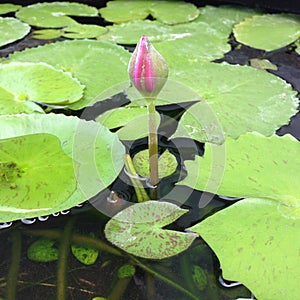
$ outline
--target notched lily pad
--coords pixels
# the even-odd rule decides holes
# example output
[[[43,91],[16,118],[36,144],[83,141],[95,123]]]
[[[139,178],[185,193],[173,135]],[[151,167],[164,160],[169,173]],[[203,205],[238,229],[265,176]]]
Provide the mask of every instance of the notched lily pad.
[[[124,85],[119,86],[122,82],[129,83],[127,68],[130,57],[130,53],[123,48],[110,43],[90,40],[78,40],[74,41],[69,41],[59,42],[25,50],[21,52],[16,52],[10,56],[11,60],[16,61],[45,62],[60,70],[69,72],[83,84],[85,85],[85,91],[81,100],[75,103],[66,105],[70,108],[77,110],[93,103],[104,99],[120,92],[124,89]],[[110,90],[110,94],[104,94],[105,90]],[[107,72],[107,70],[114,70],[114,72]]]
[[[50,104],[55,104],[66,105],[80,100],[83,94],[83,87],[78,80],[72,77],[70,73],[63,72],[54,68],[51,66],[44,63],[26,63],[12,62],[10,63],[0,65],[0,80],[1,94],[0,107],[3,106],[5,113],[11,113],[26,112],[28,102],[32,101]],[[17,106],[21,111],[16,111]],[[5,97],[8,92],[10,94]],[[15,97],[12,99],[11,95]]]
[[[110,22],[117,23],[121,23],[130,21],[134,20],[145,19],[148,15],[152,15],[153,18],[159,20],[160,22],[173,25],[173,24],[184,23],[189,22],[193,20],[197,17],[199,13],[196,6],[190,3],[187,3],[183,1],[134,1],[130,0],[126,1],[120,1],[116,0],[107,2],[107,7],[99,9],[100,13],[103,18]]]
[[[158,162],[159,174],[159,178],[163,178],[168,176],[175,172],[175,171],[177,167],[177,162],[176,157],[167,150],[166,150],[163,154],[159,156]],[[149,168],[149,153],[148,149],[141,151],[136,154],[133,159],[133,162],[136,170],[139,175],[146,178],[150,177]]]
[[[278,200],[288,207],[300,207],[300,188],[299,184],[300,162],[299,156],[300,150],[300,143],[291,136],[287,135],[281,137],[274,135],[270,137],[265,137],[257,133],[249,133],[241,136],[236,140],[229,138],[226,139],[224,145],[218,145],[206,144],[204,157],[196,157],[195,161],[186,161],[185,164],[187,169],[188,175],[180,184],[184,184],[193,188],[232,197],[259,197]],[[216,155],[223,146],[224,155]],[[212,183],[209,189],[206,186],[209,181]]]
[[[173,222],[188,211],[168,202],[152,201],[146,201],[146,202],[135,204],[123,210],[116,215],[106,224],[105,231],[106,238],[112,243],[127,252],[141,257],[153,259],[163,259],[177,254],[188,248],[198,235],[191,233],[185,233],[161,228]]]
[[[227,208],[209,217],[203,221],[188,229],[199,234],[209,245],[214,250],[220,261],[224,278],[233,281],[239,281],[252,291],[257,299],[297,299],[299,294],[299,282],[295,279],[299,277],[299,256],[300,242],[298,238],[300,230],[300,218],[297,219],[285,218],[278,209],[278,202],[267,199],[258,199],[249,198],[238,202]]]
[[[6,4],[0,4],[0,15],[5,14],[12,12],[14,12],[18,10],[22,7],[21,5],[17,5],[9,3],[4,3]]]
[[[79,24],[69,16],[97,16],[98,12],[96,8],[84,4],[67,2],[54,2],[50,3],[44,2],[46,3],[38,3],[23,7],[16,13],[16,17],[25,22],[33,26],[48,28],[59,28]]]
[[[0,184],[1,190],[0,213],[0,222],[4,222],[10,219],[10,212],[15,212],[46,211],[60,204],[70,197],[75,190],[77,186],[72,159],[64,153],[61,147],[59,139],[55,136],[50,134],[33,134],[0,140]]]
[[[98,257],[99,253],[99,251],[95,249],[82,247],[74,244],[71,248],[73,254],[77,259],[77,260],[86,265],[90,265],[95,263]]]
[[[30,26],[14,18],[7,17],[7,18],[0,17],[0,33],[1,31],[0,40],[0,47],[8,44],[23,38],[24,37],[30,32]]]
[[[264,14],[266,15],[253,16],[252,18],[248,18],[244,21],[236,25],[233,30],[236,40],[244,44],[252,47],[269,51],[275,50],[286,46],[292,43],[297,40],[300,36],[300,17],[296,15],[288,14]]]

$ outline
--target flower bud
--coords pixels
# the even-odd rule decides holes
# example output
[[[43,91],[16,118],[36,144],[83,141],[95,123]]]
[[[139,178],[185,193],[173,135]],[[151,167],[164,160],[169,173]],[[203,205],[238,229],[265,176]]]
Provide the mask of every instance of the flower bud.
[[[148,98],[155,98],[159,93],[167,80],[168,74],[168,68],[167,64],[165,60],[156,49],[155,49],[146,36],[142,36],[136,48],[131,57],[128,68],[130,79],[133,84],[143,97]]]

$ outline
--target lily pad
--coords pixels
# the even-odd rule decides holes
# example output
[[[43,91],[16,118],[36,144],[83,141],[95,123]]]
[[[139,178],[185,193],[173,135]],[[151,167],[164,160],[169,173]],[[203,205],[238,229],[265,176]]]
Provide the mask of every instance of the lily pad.
[[[163,178],[168,176],[175,172],[175,171],[177,167],[177,162],[176,157],[167,150],[163,153],[163,154],[159,156],[158,164],[159,172],[159,178]],[[141,151],[136,154],[133,159],[133,162],[136,170],[139,175],[146,178],[150,177],[149,166],[149,153],[148,149]]]
[[[264,14],[266,15],[255,16],[248,18],[243,22],[236,25],[233,30],[236,40],[243,44],[250,46],[254,48],[262,49],[268,51],[275,50],[286,46],[292,43],[297,40],[300,36],[300,17],[296,15],[288,14]]]
[[[43,209],[33,203],[31,210],[19,211],[7,209],[5,215],[1,216],[0,222],[4,222],[24,218],[36,217],[57,212],[62,210],[66,210],[89,199],[112,183],[118,175],[123,166],[123,162],[122,157],[124,153],[124,147],[119,141],[116,134],[111,133],[108,129],[93,121],[86,121],[73,117],[69,117],[58,114],[36,114],[24,115],[4,115],[0,116],[0,138],[4,139],[21,136],[29,134],[48,133],[56,136],[60,141],[62,149],[67,156],[72,158],[74,166],[73,176],[77,181],[77,186],[71,195],[67,195],[63,200],[59,197],[54,201],[55,205],[47,203],[50,206]],[[58,177],[57,172],[58,167],[56,165],[56,170],[47,175]],[[46,145],[42,145],[39,149],[44,149]],[[4,206],[1,205],[2,212]],[[58,191],[61,189],[56,187]],[[56,183],[60,186],[62,184]]]
[[[90,265],[95,263],[98,257],[99,253],[99,251],[95,249],[82,247],[83,246],[73,245],[72,245],[71,249],[73,254],[77,259],[77,260],[86,265]]]
[[[27,112],[31,110],[38,110],[35,104],[29,104],[30,101],[41,102],[41,103],[66,105],[80,100],[83,94],[83,87],[78,80],[72,77],[70,73],[63,72],[54,68],[51,66],[44,63],[28,63],[13,62],[0,65],[0,96],[1,94],[0,107],[4,109],[4,113],[16,113]]]
[[[99,11],[102,17],[106,20],[110,22],[117,23],[121,23],[130,21],[134,20],[145,19],[149,15],[163,23],[174,25],[174,24],[183,23],[189,22],[193,20],[197,17],[199,13],[197,7],[191,3],[187,3],[183,1],[144,1],[116,0],[107,2],[107,7],[101,8]]]
[[[257,299],[297,299],[299,296],[299,282],[294,279],[299,278],[299,256],[300,242],[298,238],[300,230],[300,218],[296,219],[287,218],[282,215],[278,209],[278,202],[267,199],[254,199],[250,198],[238,202],[230,207],[219,212],[188,229],[200,234],[214,251],[220,260],[223,276],[226,280],[238,281],[242,283],[253,292]]]
[[[14,12],[18,10],[22,7],[21,5],[17,5],[10,3],[6,3],[4,4],[0,4],[0,15],[10,13],[10,12]]]
[[[6,18],[0,17],[0,33],[1,31],[0,40],[0,47],[8,44],[23,38],[24,37],[30,32],[30,26],[14,18],[10,18],[8,17]]]
[[[269,73],[258,70],[247,66],[207,63],[203,63],[192,66],[185,66],[184,70],[174,69],[170,76],[171,79],[177,79],[180,83],[185,84],[196,91],[201,97],[202,101],[190,107],[180,120],[178,128],[173,137],[189,137],[202,142],[210,141],[216,143],[222,143],[224,140],[224,136],[236,138],[242,134],[253,131],[257,131],[267,136],[271,135],[281,126],[289,123],[290,118],[297,112],[298,102],[295,92],[290,85],[281,79]]]
[[[98,12],[96,8],[84,4],[67,2],[54,2],[50,3],[44,2],[46,3],[38,3],[23,7],[16,13],[16,17],[21,20],[33,26],[49,28],[59,28],[72,25],[77,25],[78,23],[69,16],[97,16]]]
[[[44,238],[40,238],[31,244],[27,250],[27,255],[30,260],[38,262],[48,262],[55,261],[58,259],[59,253],[58,248],[54,246],[56,242],[57,241]]]
[[[68,105],[71,109],[80,109],[97,101],[99,101],[122,91],[124,87],[129,85],[129,80],[127,70],[128,63],[130,58],[130,53],[121,47],[110,43],[90,40],[77,40],[75,41],[69,41],[59,42],[25,50],[21,52],[16,52],[10,56],[11,60],[15,61],[44,62],[49,64],[56,68],[64,71],[71,72],[73,76],[79,79],[81,83],[85,85],[85,91],[81,100],[76,103]],[[104,94],[105,90],[109,90],[110,94]],[[113,72],[108,72],[108,70],[113,70]]]
[[[99,123],[111,129],[121,127],[116,132],[119,138],[123,140],[132,140],[145,137],[148,135],[148,112],[147,107],[127,106],[107,111],[101,115],[96,119]],[[160,121],[160,116],[156,111],[156,116],[157,128]]]
[[[195,161],[185,161],[188,176],[180,183],[196,189],[231,197],[259,197],[278,200],[289,206],[296,206],[300,205],[300,187],[298,183],[298,175],[300,171],[300,163],[299,159],[300,143],[290,135],[265,137],[257,133],[249,133],[239,137],[237,140],[230,138],[226,139],[224,145],[220,145],[206,144],[205,152],[203,157],[196,157]],[[226,156],[216,155],[220,149],[226,152]],[[208,189],[207,186],[208,182],[212,183]]]
[[[61,29],[42,29],[40,30],[35,30],[33,33],[32,37],[36,39],[47,40],[56,39],[62,36],[63,32],[63,30]]]
[[[188,248],[197,236],[195,233],[185,233],[161,228],[173,222],[188,211],[171,203],[156,201],[146,201],[146,202],[135,204],[123,210],[117,214],[106,224],[105,231],[106,238],[112,243],[128,253],[145,258],[156,259],[163,259],[177,254]]]
[[[76,179],[74,175],[74,168],[72,159],[64,153],[60,145],[60,141],[56,136],[49,134],[33,134],[0,140],[0,180],[1,192],[0,215],[0,222],[5,222],[9,219],[13,218],[14,213],[31,213],[35,211],[39,213],[49,210],[53,207],[58,206],[72,195],[76,188]]]

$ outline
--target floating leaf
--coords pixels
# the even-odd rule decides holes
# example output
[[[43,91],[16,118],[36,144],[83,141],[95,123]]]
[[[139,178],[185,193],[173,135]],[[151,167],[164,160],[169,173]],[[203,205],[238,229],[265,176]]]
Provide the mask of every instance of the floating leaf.
[[[36,39],[46,40],[55,39],[61,37],[63,30],[61,29],[43,29],[39,30],[35,30],[33,33],[32,37]]]
[[[18,20],[14,18],[4,18],[0,17],[0,33],[1,31],[0,40],[0,47],[8,44],[20,39],[24,37],[28,34],[30,30],[30,26],[27,24],[23,23]]]
[[[291,117],[297,112],[298,102],[295,92],[290,85],[281,79],[269,73],[245,66],[223,64],[205,63],[189,66],[185,66],[184,70],[175,69],[170,75],[171,79],[176,79],[180,82],[192,88],[199,94],[202,101],[194,105],[184,114],[179,123],[178,129],[172,137],[178,137],[187,136],[202,142],[208,141],[221,144],[224,140],[224,136],[236,138],[240,135],[247,132],[256,131],[268,136],[274,133],[276,129],[288,123]]]
[[[109,22],[118,23],[126,22],[134,20],[145,19],[148,15],[152,15],[153,18],[159,20],[160,22],[173,25],[173,24],[184,23],[189,22],[193,20],[197,17],[199,13],[196,6],[192,4],[181,1],[131,1],[116,0],[107,2],[107,7],[102,8],[99,10],[102,17]]]
[[[59,139],[55,136],[50,134],[33,134],[31,135],[22,136],[0,140],[0,180],[1,192],[0,215],[0,222],[4,222],[14,217],[14,213],[24,213],[24,216],[35,211],[42,214],[53,207],[58,206],[72,195],[76,188],[76,181],[72,159],[64,153],[61,147]]]
[[[123,140],[132,140],[144,137],[148,135],[148,112],[147,107],[127,106],[107,111],[101,115],[97,118],[97,122],[111,129],[121,127],[117,132],[119,138]],[[159,114],[157,112],[156,115],[157,127],[158,127],[160,120]]]
[[[123,210],[117,214],[106,224],[105,231],[106,238],[115,245],[127,252],[141,257],[155,259],[161,259],[175,255],[183,251],[188,248],[197,236],[192,233],[186,233],[163,229],[161,228],[173,222],[188,211],[168,202],[148,201],[141,203],[135,204]]]
[[[254,199],[250,198],[238,202],[230,207],[219,212],[188,229],[200,234],[214,251],[220,260],[223,276],[226,280],[238,281],[242,283],[253,292],[257,299],[297,299],[299,296],[299,282],[295,279],[299,277],[299,256],[300,242],[298,238],[300,230],[300,218],[296,219],[285,218],[278,209],[278,202],[267,199]],[[241,178],[238,182],[242,183]]]
[[[288,14],[264,14],[266,15],[255,16],[248,18],[243,22],[236,25],[233,30],[236,40],[244,44],[252,47],[269,51],[284,47],[292,43],[297,40],[300,36],[300,17],[296,15]]]
[[[73,255],[82,263],[86,265],[90,265],[95,263],[98,257],[99,253],[99,251],[95,249],[90,248],[86,248],[81,246],[76,245],[72,245],[72,247],[71,247]]]
[[[16,13],[17,18],[33,26],[43,27],[48,28],[57,28],[79,24],[69,16],[97,16],[98,12],[96,8],[84,4],[67,2],[55,2],[49,3],[38,3],[23,7]]]
[[[58,248],[54,246],[56,242],[55,240],[52,240],[44,238],[40,238],[34,242],[28,247],[27,251],[27,255],[30,260],[38,262],[48,262],[55,261],[58,259],[59,253]]]
[[[128,62],[130,58],[130,53],[121,47],[105,42],[86,40],[80,40],[76,41],[69,41],[59,42],[25,50],[21,52],[16,52],[9,57],[14,61],[44,62],[64,71],[71,72],[73,76],[79,79],[81,83],[85,85],[85,91],[82,99],[78,102],[67,106],[73,109],[80,109],[94,102],[99,101],[122,91],[129,83],[127,68]],[[102,94],[108,89],[111,94]],[[113,69],[113,72],[108,71]]]
[[[95,38],[105,33],[108,30],[104,27],[95,25],[92,25],[79,24],[75,25],[69,26],[64,29],[64,33],[62,35],[63,37],[75,39],[90,38]]]
[[[180,184],[184,184],[193,188],[232,197],[259,197],[273,199],[277,199],[287,205],[296,206],[300,205],[300,188],[298,180],[300,171],[300,143],[289,135],[281,137],[275,135],[270,137],[265,137],[257,133],[249,133],[241,136],[236,140],[230,138],[226,139],[224,145],[220,145],[206,144],[205,153],[203,157],[196,157],[195,161],[185,161],[188,175]],[[206,184],[210,182],[209,188]]]
[[[17,5],[9,3],[4,3],[6,4],[0,4],[0,15],[5,14],[12,12],[14,12],[21,8],[22,7],[21,5]]]
[[[44,63],[28,63],[12,62],[10,63],[0,65],[0,93],[1,97],[0,104],[0,108],[3,108],[4,113],[13,113],[30,112],[39,109],[37,109],[35,104],[29,104],[30,101],[39,102],[49,104],[57,104],[66,105],[78,101],[82,96],[84,87],[80,84],[78,80],[72,77],[70,73],[66,73],[56,69],[51,66]]]
[[[277,66],[269,61],[270,60],[264,59],[252,58],[254,59],[250,59],[250,65],[255,68],[262,70],[278,70]]]
[[[115,134],[111,133],[108,129],[93,121],[88,122],[74,117],[68,117],[58,114],[46,114],[48,115],[36,114],[27,115],[4,115],[0,116],[0,126],[1,130],[0,135],[2,139],[38,133],[48,133],[57,136],[60,141],[62,149],[73,161],[76,167],[72,174],[77,181],[77,187],[73,194],[68,196],[66,189],[61,195],[65,194],[65,198],[59,197],[52,203],[48,203],[47,209],[40,210],[38,204],[32,204],[32,208],[28,211],[19,211],[8,209],[5,210],[5,215],[1,216],[0,222],[4,222],[24,218],[38,217],[42,215],[49,214],[68,209],[87,200],[112,183],[118,175],[123,166],[122,157],[124,153],[124,148]],[[56,171],[61,168],[55,166],[56,170],[46,175],[50,176],[60,178]],[[55,188],[59,192],[62,185],[60,181]],[[0,206],[2,211],[4,211],[3,205],[1,201]],[[46,147],[43,143],[39,151]],[[23,153],[18,149],[19,153],[23,158]],[[49,162],[49,157],[45,156],[47,159]]]
[[[163,154],[159,156],[158,164],[159,172],[159,178],[163,178],[168,176],[175,172],[175,171],[177,167],[177,162],[176,157],[167,150],[163,153]],[[139,175],[146,178],[150,177],[149,168],[149,153],[148,149],[139,152],[134,156],[133,161],[136,170]]]

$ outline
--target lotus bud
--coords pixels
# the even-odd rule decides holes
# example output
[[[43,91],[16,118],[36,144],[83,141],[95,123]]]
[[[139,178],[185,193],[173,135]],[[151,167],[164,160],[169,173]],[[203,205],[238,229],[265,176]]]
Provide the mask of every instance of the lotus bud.
[[[143,97],[153,99],[157,96],[163,87],[167,80],[168,74],[168,68],[167,64],[165,60],[160,54],[153,46],[146,36],[142,36],[134,52],[133,53],[129,63],[128,70],[131,82],[140,93]]]

